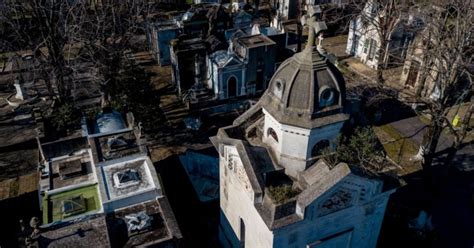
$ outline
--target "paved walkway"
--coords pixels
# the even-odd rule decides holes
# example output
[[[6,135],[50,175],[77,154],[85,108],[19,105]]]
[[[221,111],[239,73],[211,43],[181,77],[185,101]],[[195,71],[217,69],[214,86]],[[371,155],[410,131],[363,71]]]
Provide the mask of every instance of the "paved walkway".
[[[345,53],[347,42],[347,35],[340,35],[342,36],[330,37],[323,40],[323,45],[328,52],[336,55],[339,60],[339,65],[347,80],[348,87],[355,86],[362,84],[376,84],[377,72],[363,63],[357,58],[349,56]],[[410,139],[415,145],[419,146],[422,142],[423,136],[427,129],[426,124],[429,119],[427,116],[423,116],[423,120],[416,116],[410,118],[404,119],[390,123],[389,125],[399,132],[402,139]],[[413,89],[407,88],[400,84],[400,77],[402,73],[403,65],[398,67],[390,68],[383,70],[383,74],[385,81],[385,85],[396,90],[401,98],[408,99],[412,98],[414,93]],[[474,168],[474,150],[473,145],[469,145],[458,152],[459,159],[455,159],[460,165],[465,167],[471,164]],[[438,152],[442,151],[451,146],[453,142],[453,136],[449,134],[449,130],[445,130],[440,139],[437,149]],[[457,112],[462,117],[467,109],[467,104],[453,107],[447,117],[451,121]],[[474,134],[472,134],[466,139],[466,143],[474,140]],[[474,123],[474,116],[471,122]],[[464,162],[461,157],[465,160]]]
[[[376,70],[369,67],[363,63],[357,58],[351,56],[346,53],[347,39],[347,35],[341,35],[334,37],[330,37],[323,40],[323,45],[327,52],[334,54],[337,56],[340,65],[351,72],[357,74],[360,78],[366,82],[371,83],[376,83],[377,74]],[[403,86],[399,85],[400,78],[402,70],[402,66],[390,68],[383,70],[383,74],[386,84],[396,89],[403,90]],[[351,75],[346,75],[346,77],[351,77]],[[348,80],[349,82],[352,80]]]
[[[427,130],[427,125],[417,116],[408,118],[393,122],[388,124],[399,132],[401,137],[409,139],[413,142],[419,147],[422,143],[424,134]],[[469,170],[469,171],[474,169],[474,144],[467,144],[467,141],[465,146],[457,152],[456,156],[453,161],[453,164],[457,167],[462,170]],[[441,135],[436,151],[436,152],[440,153],[440,156],[445,156],[446,149],[450,148],[453,143],[453,136],[450,134],[448,129],[446,128]]]
[[[38,190],[38,174],[35,170],[34,172],[27,174],[21,175],[18,177],[8,179],[0,182],[0,201],[3,200],[20,196],[20,195],[32,192]]]
[[[348,56],[345,51],[347,44],[347,35],[339,35],[341,36],[330,37],[323,39],[323,46],[329,54],[330,53],[336,55],[338,59],[342,59]]]
[[[389,124],[399,131],[405,137],[410,138],[419,145],[422,144],[423,136],[427,130],[427,125],[421,121],[419,117],[416,116],[411,118],[403,119]],[[451,137],[444,132],[441,137],[440,141],[438,145],[437,152],[444,150],[450,147],[453,141]]]

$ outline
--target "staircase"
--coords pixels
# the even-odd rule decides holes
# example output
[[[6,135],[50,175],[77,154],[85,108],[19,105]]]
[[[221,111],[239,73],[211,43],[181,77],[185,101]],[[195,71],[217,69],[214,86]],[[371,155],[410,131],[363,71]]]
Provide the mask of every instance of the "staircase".
[[[214,95],[210,90],[203,87],[194,87],[194,86],[188,90],[184,93],[182,97],[182,101],[186,104],[187,104],[188,108],[195,108],[199,107],[204,106],[214,99]]]

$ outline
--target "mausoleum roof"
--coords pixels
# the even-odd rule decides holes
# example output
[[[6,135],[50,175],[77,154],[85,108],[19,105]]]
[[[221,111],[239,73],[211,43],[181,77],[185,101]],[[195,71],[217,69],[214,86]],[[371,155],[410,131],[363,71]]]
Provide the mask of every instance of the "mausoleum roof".
[[[120,159],[101,163],[99,168],[101,176],[99,176],[103,201],[113,201],[119,199],[128,197],[148,191],[153,190],[160,190],[161,188],[157,178],[156,172],[151,161],[147,156],[141,155],[137,155],[133,156],[130,156]]]
[[[272,115],[275,119],[281,123],[308,128],[312,128],[323,125],[322,121],[331,123],[346,120],[347,116],[342,113],[345,100],[345,82],[343,77],[339,70],[323,55],[319,53],[318,49],[310,41],[306,48],[301,52],[296,54],[282,63],[275,73],[270,82],[267,90],[261,99],[262,107]],[[326,116],[331,119],[320,118]]]
[[[106,111],[105,110],[99,114],[96,118],[96,133],[105,133],[117,131],[123,129],[127,128],[126,127],[124,120],[121,114],[118,112],[114,110]]]

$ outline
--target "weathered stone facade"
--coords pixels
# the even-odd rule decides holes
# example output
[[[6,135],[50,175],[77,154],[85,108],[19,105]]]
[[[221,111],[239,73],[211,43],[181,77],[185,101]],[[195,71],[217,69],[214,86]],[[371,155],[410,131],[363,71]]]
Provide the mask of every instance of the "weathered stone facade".
[[[175,21],[169,21],[165,22],[160,22],[152,25],[150,30],[149,30],[151,38],[150,42],[151,47],[150,48],[153,56],[158,62],[160,66],[168,65],[171,63],[170,48],[170,41],[177,38],[180,33],[180,29]]]
[[[315,33],[317,34],[325,27],[324,23],[316,22],[314,15],[311,20],[308,44],[305,50],[282,63],[271,80],[268,88],[258,103],[237,119],[232,126],[220,129],[217,136],[211,138],[219,152],[220,166],[220,191],[221,221],[219,237],[224,247],[375,247],[389,195],[395,191],[384,188],[384,182],[380,179],[367,176],[355,167],[342,163],[332,166],[325,163],[320,157],[322,150],[334,148],[333,142],[339,133],[343,123],[349,118],[343,111],[345,100],[344,80],[339,72],[314,46]]]
[[[358,58],[368,66],[374,69],[379,69],[377,65],[389,65],[393,63],[399,63],[405,60],[410,43],[413,41],[417,28],[422,23],[411,15],[407,17],[401,16],[397,19],[392,31],[389,35],[386,48],[381,47],[381,39],[388,39],[380,35],[381,27],[378,26],[380,16],[381,8],[375,1],[369,1],[365,6],[360,15],[350,22],[348,38],[347,42],[346,53]],[[381,49],[386,50],[385,55],[381,51]]]
[[[271,39],[261,34],[256,35],[239,37],[230,41],[232,44],[228,51],[218,51],[209,56],[208,67],[208,77],[207,87],[212,90],[218,100],[248,95],[254,95],[262,92],[267,88],[267,83],[273,74],[275,66],[276,50],[276,44]]]

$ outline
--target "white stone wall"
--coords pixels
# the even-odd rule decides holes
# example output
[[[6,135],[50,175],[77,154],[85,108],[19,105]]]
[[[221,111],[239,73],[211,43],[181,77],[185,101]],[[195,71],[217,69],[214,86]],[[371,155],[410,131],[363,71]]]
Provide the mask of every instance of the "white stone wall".
[[[362,22],[360,16],[351,22],[350,27],[346,49],[346,53],[351,54],[354,50],[354,57],[360,58],[361,61],[371,68],[376,69],[378,63],[378,59],[374,57],[373,59],[369,59],[370,43],[367,49],[364,49],[364,45],[367,40],[372,39],[377,43],[377,48],[379,47],[380,39],[375,27],[371,25],[366,26],[368,27],[363,27]],[[354,43],[354,37],[358,35],[358,42]],[[352,46],[356,46],[355,48]]]
[[[234,154],[233,158],[237,158],[237,152],[234,146],[225,146],[223,150],[225,154],[220,154],[220,205],[223,213],[229,222],[236,236],[240,238],[240,220],[242,219],[245,224],[245,247],[273,247],[273,235],[261,218],[254,206],[253,191],[246,189],[245,184],[238,175],[238,166],[242,166],[240,161],[236,163],[234,159],[233,168],[229,169],[227,161],[227,157]]]
[[[305,170],[306,164],[307,154],[306,154],[308,143],[310,130],[281,124],[274,119],[264,108],[263,111],[265,115],[264,124],[264,129],[263,142],[270,146],[274,152],[278,161],[278,163],[286,169],[286,173],[292,176],[296,177],[296,172]],[[268,131],[271,127],[274,130],[278,137],[278,143],[272,137],[268,135]]]
[[[281,0],[280,3],[280,11],[282,19],[284,19],[288,17],[288,14],[290,6],[289,7],[290,3],[290,0]]]
[[[338,122],[340,123],[336,123],[319,128],[311,130],[310,135],[309,144],[307,150],[307,155],[309,159],[311,156],[312,150],[315,144],[320,141],[323,140],[329,140],[331,145],[333,149],[334,147],[341,130],[344,123],[345,122]]]
[[[358,30],[360,29],[358,19],[353,19],[355,20],[351,20],[348,34],[348,38],[346,48],[346,53],[349,54],[356,56],[362,52],[362,50],[363,44],[361,39],[358,40],[358,42],[354,41],[354,37],[356,36],[360,37],[362,33]]]
[[[218,80],[216,79],[217,71],[217,65],[214,63],[212,61],[209,57],[207,60],[209,62],[207,62],[209,66],[207,68],[206,76],[206,80],[205,84],[207,88],[211,90],[212,90],[216,95],[217,91],[214,86],[217,82]]]
[[[262,139],[264,143],[270,146],[277,156],[278,158],[282,151],[282,146],[281,141],[283,137],[282,125],[275,120],[265,109],[262,109],[263,112],[265,116],[264,122],[263,137]],[[278,142],[273,139],[272,137],[268,136],[268,132],[269,128],[272,128],[276,133],[278,137]]]
[[[343,122],[336,123],[331,125],[325,126],[311,130],[282,124],[278,123],[264,108],[263,110],[265,115],[264,124],[264,129],[263,142],[270,146],[274,151],[280,165],[286,168],[287,173],[292,176],[296,177],[297,172],[302,171],[306,168],[306,161],[311,158],[312,147],[321,140],[326,139],[333,143],[338,136],[341,128],[342,128]],[[269,127],[276,131],[278,138],[278,143],[268,134]]]
[[[346,49],[346,53],[358,58],[365,64],[373,69],[378,69],[377,67],[379,63],[388,63],[391,61],[396,61],[404,58],[406,51],[408,41],[403,38],[404,34],[409,31],[405,30],[400,20],[401,19],[396,20],[396,25],[391,34],[388,42],[387,47],[380,47],[381,39],[377,31],[378,13],[371,13],[371,5],[373,1],[369,1],[365,6],[363,11],[357,18],[353,19],[350,23],[349,31]],[[372,44],[375,44],[375,55],[372,59],[369,56]],[[387,54],[383,57],[379,57],[378,54],[380,49],[387,49]],[[362,19],[362,15],[368,19],[373,19],[373,21],[368,21],[367,25],[363,25]],[[375,43],[366,43],[372,39]],[[358,38],[358,43],[355,39],[356,35]]]
[[[332,187],[321,195],[314,195],[315,200],[307,206],[299,209],[304,218],[302,221],[271,231],[264,222],[254,205],[258,200],[255,190],[259,190],[258,186],[252,187],[237,150],[234,146],[221,144],[219,161],[220,187],[220,203],[222,214],[226,217],[221,219],[221,230],[230,228],[239,240],[241,236],[241,219],[245,224],[245,246],[262,248],[269,247],[313,247],[312,244],[318,244],[314,247],[376,247],[378,237],[390,192],[381,193],[382,185],[381,181],[369,179],[353,175],[346,176]],[[336,123],[311,130],[282,124],[276,120],[263,108],[264,118],[263,142],[272,149],[280,165],[284,166],[288,175],[296,177],[299,171],[303,171],[306,165],[306,161],[311,158],[312,147],[321,140],[326,139],[333,143],[340,132],[343,122]],[[276,132],[278,142],[267,133],[270,127]],[[233,246],[238,247],[239,243]]]
[[[255,208],[252,190],[248,190],[236,171],[240,162],[235,162],[238,155],[234,146],[225,146],[220,157],[220,190],[221,196],[220,201],[221,209],[236,236],[240,238],[240,219],[245,222],[245,247],[271,247],[311,247],[307,245],[318,243],[320,247],[354,247],[376,247],[377,241],[389,196],[391,192],[380,194],[382,185],[380,181],[371,180],[351,175],[337,184],[318,198],[305,209],[305,219],[285,227],[270,231]],[[352,192],[351,202],[349,207],[327,214],[320,216],[322,204],[341,188]],[[232,169],[228,168],[227,158],[230,154],[234,156]]]
[[[365,248],[376,247],[379,232],[384,215],[385,209],[388,200],[388,196],[386,199],[380,199],[372,203],[366,205],[349,208],[336,212],[314,220],[306,220],[293,225],[288,226],[281,230],[275,233],[274,247],[300,247],[302,248],[333,235],[347,231],[352,230],[350,241],[342,247],[363,247]],[[378,206],[374,211],[369,213],[367,209],[372,207],[372,205]],[[325,240],[319,245],[324,245]],[[334,237],[336,240],[338,237]]]
[[[368,25],[363,25],[362,18],[362,14],[367,18],[374,18],[373,23],[377,23],[377,13],[371,13],[372,5],[374,1],[369,1],[364,7],[362,13],[358,17],[351,21],[347,45],[346,48],[346,53],[350,54],[355,50],[354,57],[360,58],[360,60],[368,66],[374,69],[377,69],[378,61],[380,58],[369,59],[370,43],[368,48],[364,50],[364,45],[368,39],[374,39],[377,45],[376,49],[379,48],[380,41],[380,37],[378,34],[376,26],[371,24],[369,20]],[[355,43],[354,40],[354,36],[359,36],[359,41]],[[354,49],[353,46],[358,46]]]
[[[347,241],[345,235],[335,235],[350,232],[350,237],[343,247],[376,247],[378,236],[381,226],[389,196],[389,193],[372,195],[370,199],[354,199],[354,206],[319,217],[318,216],[318,208],[320,204],[340,186],[349,187],[341,182],[307,207],[305,214],[305,220],[288,226],[275,231],[274,247],[308,247],[307,245],[312,244],[325,239],[334,235],[334,238],[321,242],[318,247],[335,247],[334,244],[339,245]],[[367,186],[367,191],[373,190],[377,190],[378,185],[373,185],[365,180],[355,180],[356,184]]]
[[[286,125],[280,123],[274,118],[264,109],[263,110],[265,115],[264,126],[264,133],[263,142],[271,146],[278,155],[289,157],[294,159],[307,160],[307,154],[309,138],[310,130],[302,128]],[[268,135],[268,131],[271,127],[276,133],[278,137],[278,142]]]
[[[157,189],[153,189],[148,191],[138,193],[131,196],[102,202],[104,212],[109,213],[114,211],[117,209],[124,208],[132,205],[141,203],[146,201],[155,200],[163,197],[162,194],[161,190]]]

